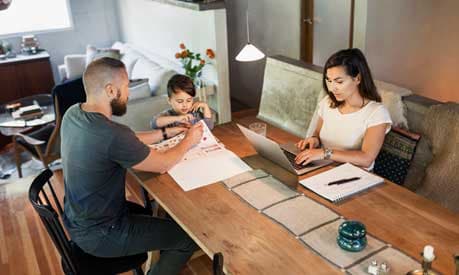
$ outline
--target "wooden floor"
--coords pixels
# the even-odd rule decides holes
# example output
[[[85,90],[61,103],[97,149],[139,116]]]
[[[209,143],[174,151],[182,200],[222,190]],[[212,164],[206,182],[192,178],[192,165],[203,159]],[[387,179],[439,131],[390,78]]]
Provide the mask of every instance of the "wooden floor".
[[[28,200],[27,193],[30,185],[33,179],[33,175],[17,181],[0,185],[0,275],[12,274],[17,275],[23,274],[44,275],[63,274],[60,264],[60,258],[41,222]],[[182,270],[181,275],[212,274],[210,259],[205,255],[194,259]],[[59,197],[63,198],[63,183],[61,171],[56,171],[52,180]],[[129,182],[126,193],[129,200],[140,202],[135,186]]]

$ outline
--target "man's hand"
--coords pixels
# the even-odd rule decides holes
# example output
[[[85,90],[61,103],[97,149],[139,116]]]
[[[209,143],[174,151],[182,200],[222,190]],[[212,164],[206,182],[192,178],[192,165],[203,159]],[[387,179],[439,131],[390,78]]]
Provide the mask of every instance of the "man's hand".
[[[192,126],[191,126],[186,133],[185,140],[188,140],[191,144],[192,146],[198,144],[200,141],[202,137],[203,133],[203,125],[200,123],[197,124]]]

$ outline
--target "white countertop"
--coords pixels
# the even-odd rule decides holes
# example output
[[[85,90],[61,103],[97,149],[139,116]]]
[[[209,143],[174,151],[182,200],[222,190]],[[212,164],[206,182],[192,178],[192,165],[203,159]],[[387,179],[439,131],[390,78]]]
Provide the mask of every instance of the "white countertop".
[[[46,51],[42,51],[42,52],[35,54],[31,55],[19,54],[14,58],[9,58],[1,60],[0,59],[0,64],[12,63],[17,62],[32,60],[36,59],[49,58],[50,56]]]

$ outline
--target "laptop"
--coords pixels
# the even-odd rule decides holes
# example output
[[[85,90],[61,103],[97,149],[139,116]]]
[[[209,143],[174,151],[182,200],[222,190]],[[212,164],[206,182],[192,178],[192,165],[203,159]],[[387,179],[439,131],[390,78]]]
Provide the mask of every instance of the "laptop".
[[[320,160],[314,161],[305,165],[300,165],[295,163],[295,157],[300,151],[295,144],[291,142],[281,145],[265,137],[252,131],[245,127],[238,124],[236,124],[255,149],[257,153],[266,158],[279,165],[289,171],[297,175],[301,175],[327,165],[333,162],[332,160]]]

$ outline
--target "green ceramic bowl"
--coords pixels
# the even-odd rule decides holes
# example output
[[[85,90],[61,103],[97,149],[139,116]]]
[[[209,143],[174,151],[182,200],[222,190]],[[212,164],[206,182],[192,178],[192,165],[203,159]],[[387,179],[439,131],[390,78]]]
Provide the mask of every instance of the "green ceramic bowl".
[[[365,225],[358,221],[345,221],[339,226],[339,230],[338,231],[339,235],[349,240],[355,240],[363,238],[366,236],[366,230]]]
[[[367,244],[367,240],[366,237],[364,237],[360,239],[355,239],[353,240],[345,238],[342,236],[338,236],[337,238],[337,242],[340,247],[345,250],[351,252],[357,252],[361,251],[365,248]]]

